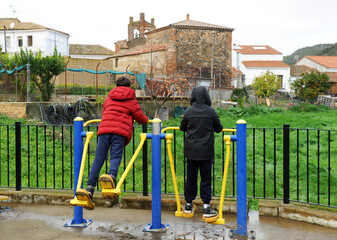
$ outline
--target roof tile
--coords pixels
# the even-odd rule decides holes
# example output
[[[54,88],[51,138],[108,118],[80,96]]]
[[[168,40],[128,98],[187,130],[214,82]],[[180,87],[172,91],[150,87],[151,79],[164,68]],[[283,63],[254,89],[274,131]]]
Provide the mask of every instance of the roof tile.
[[[66,35],[70,35],[70,34],[57,30],[43,26],[43,25],[36,24],[31,22],[21,22],[19,19],[15,18],[0,18],[0,30],[4,30],[4,26],[5,26],[7,30],[32,30],[39,29],[50,30],[54,31],[59,32]],[[14,26],[12,27],[11,28],[11,23],[14,23]]]
[[[283,54],[268,45],[237,45],[237,47],[235,50],[233,47],[233,50],[242,54],[260,54],[258,55],[265,54]]]
[[[305,56],[302,58],[307,58],[325,67],[330,68],[337,68],[337,56]]]
[[[269,67],[280,68],[291,67],[282,61],[242,61],[242,64],[246,67],[262,67],[266,68]]]

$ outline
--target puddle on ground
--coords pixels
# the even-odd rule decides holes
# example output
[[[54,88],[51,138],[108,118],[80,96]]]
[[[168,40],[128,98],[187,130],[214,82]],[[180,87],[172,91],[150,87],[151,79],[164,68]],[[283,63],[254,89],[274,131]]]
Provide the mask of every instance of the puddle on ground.
[[[301,239],[312,240],[322,239],[327,240],[332,239],[336,239],[337,233],[337,229],[333,229],[279,218],[267,217],[259,217],[258,211],[250,211],[248,217],[248,236],[242,237],[233,234],[232,230],[236,229],[236,215],[224,215],[225,221],[225,225],[215,225],[202,222],[202,215],[197,212],[193,218],[186,219],[174,217],[174,212],[162,211],[162,224],[170,224],[170,228],[164,233],[157,233],[143,232],[142,230],[151,220],[151,210],[121,209],[117,207],[109,208],[97,208],[93,211],[84,210],[83,215],[85,219],[92,219],[94,222],[85,228],[62,227],[65,223],[72,219],[73,215],[73,208],[70,206],[12,204],[10,211],[0,213],[0,239],[22,240],[23,238],[27,238],[39,240],[52,239],[69,239],[81,238],[81,240],[92,239],[98,239],[102,240],[113,239],[121,239],[126,240],[131,239],[149,239],[162,240],[166,239],[177,240],[231,239],[236,240],[259,239],[273,240],[284,239]]]

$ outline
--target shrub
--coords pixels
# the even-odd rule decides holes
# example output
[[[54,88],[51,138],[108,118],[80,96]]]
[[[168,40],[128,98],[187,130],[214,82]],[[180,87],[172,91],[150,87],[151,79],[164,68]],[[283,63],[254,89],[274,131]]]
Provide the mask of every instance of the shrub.
[[[248,102],[249,95],[247,90],[244,86],[244,88],[237,88],[233,89],[230,99],[230,100],[238,103],[238,106],[242,108],[244,103],[247,102]]]
[[[326,91],[331,88],[332,84],[332,83],[329,82],[329,78],[325,73],[321,73],[318,71],[311,71],[313,72],[309,73],[302,74],[302,77],[298,79],[291,82],[291,88],[295,91],[295,95],[304,100],[305,101],[313,102],[318,96],[318,95],[322,94]]]

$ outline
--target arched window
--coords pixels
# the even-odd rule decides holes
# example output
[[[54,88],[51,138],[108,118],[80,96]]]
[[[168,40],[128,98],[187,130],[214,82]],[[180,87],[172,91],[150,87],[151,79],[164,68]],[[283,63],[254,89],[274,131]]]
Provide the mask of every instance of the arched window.
[[[134,29],[134,38],[136,38],[140,37],[140,34],[138,29]]]

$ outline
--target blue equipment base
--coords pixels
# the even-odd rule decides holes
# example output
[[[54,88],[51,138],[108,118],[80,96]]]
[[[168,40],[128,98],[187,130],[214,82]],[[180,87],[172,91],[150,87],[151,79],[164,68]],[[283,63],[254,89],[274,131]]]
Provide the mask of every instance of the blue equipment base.
[[[242,228],[241,228],[234,230],[229,230],[232,232],[237,235],[242,236],[247,236],[247,231],[246,231]]]
[[[10,208],[8,207],[1,207],[0,205],[0,213],[3,212],[10,210]]]
[[[75,223],[75,220],[73,219],[67,222],[67,223],[62,226],[67,227],[75,227],[84,228],[91,224],[94,221],[90,219],[88,220],[83,219],[83,222],[81,223]]]
[[[170,226],[168,223],[167,225],[161,224],[161,227],[158,229],[154,229],[151,223],[148,223],[143,229],[142,231],[145,232],[166,232],[170,227]]]

